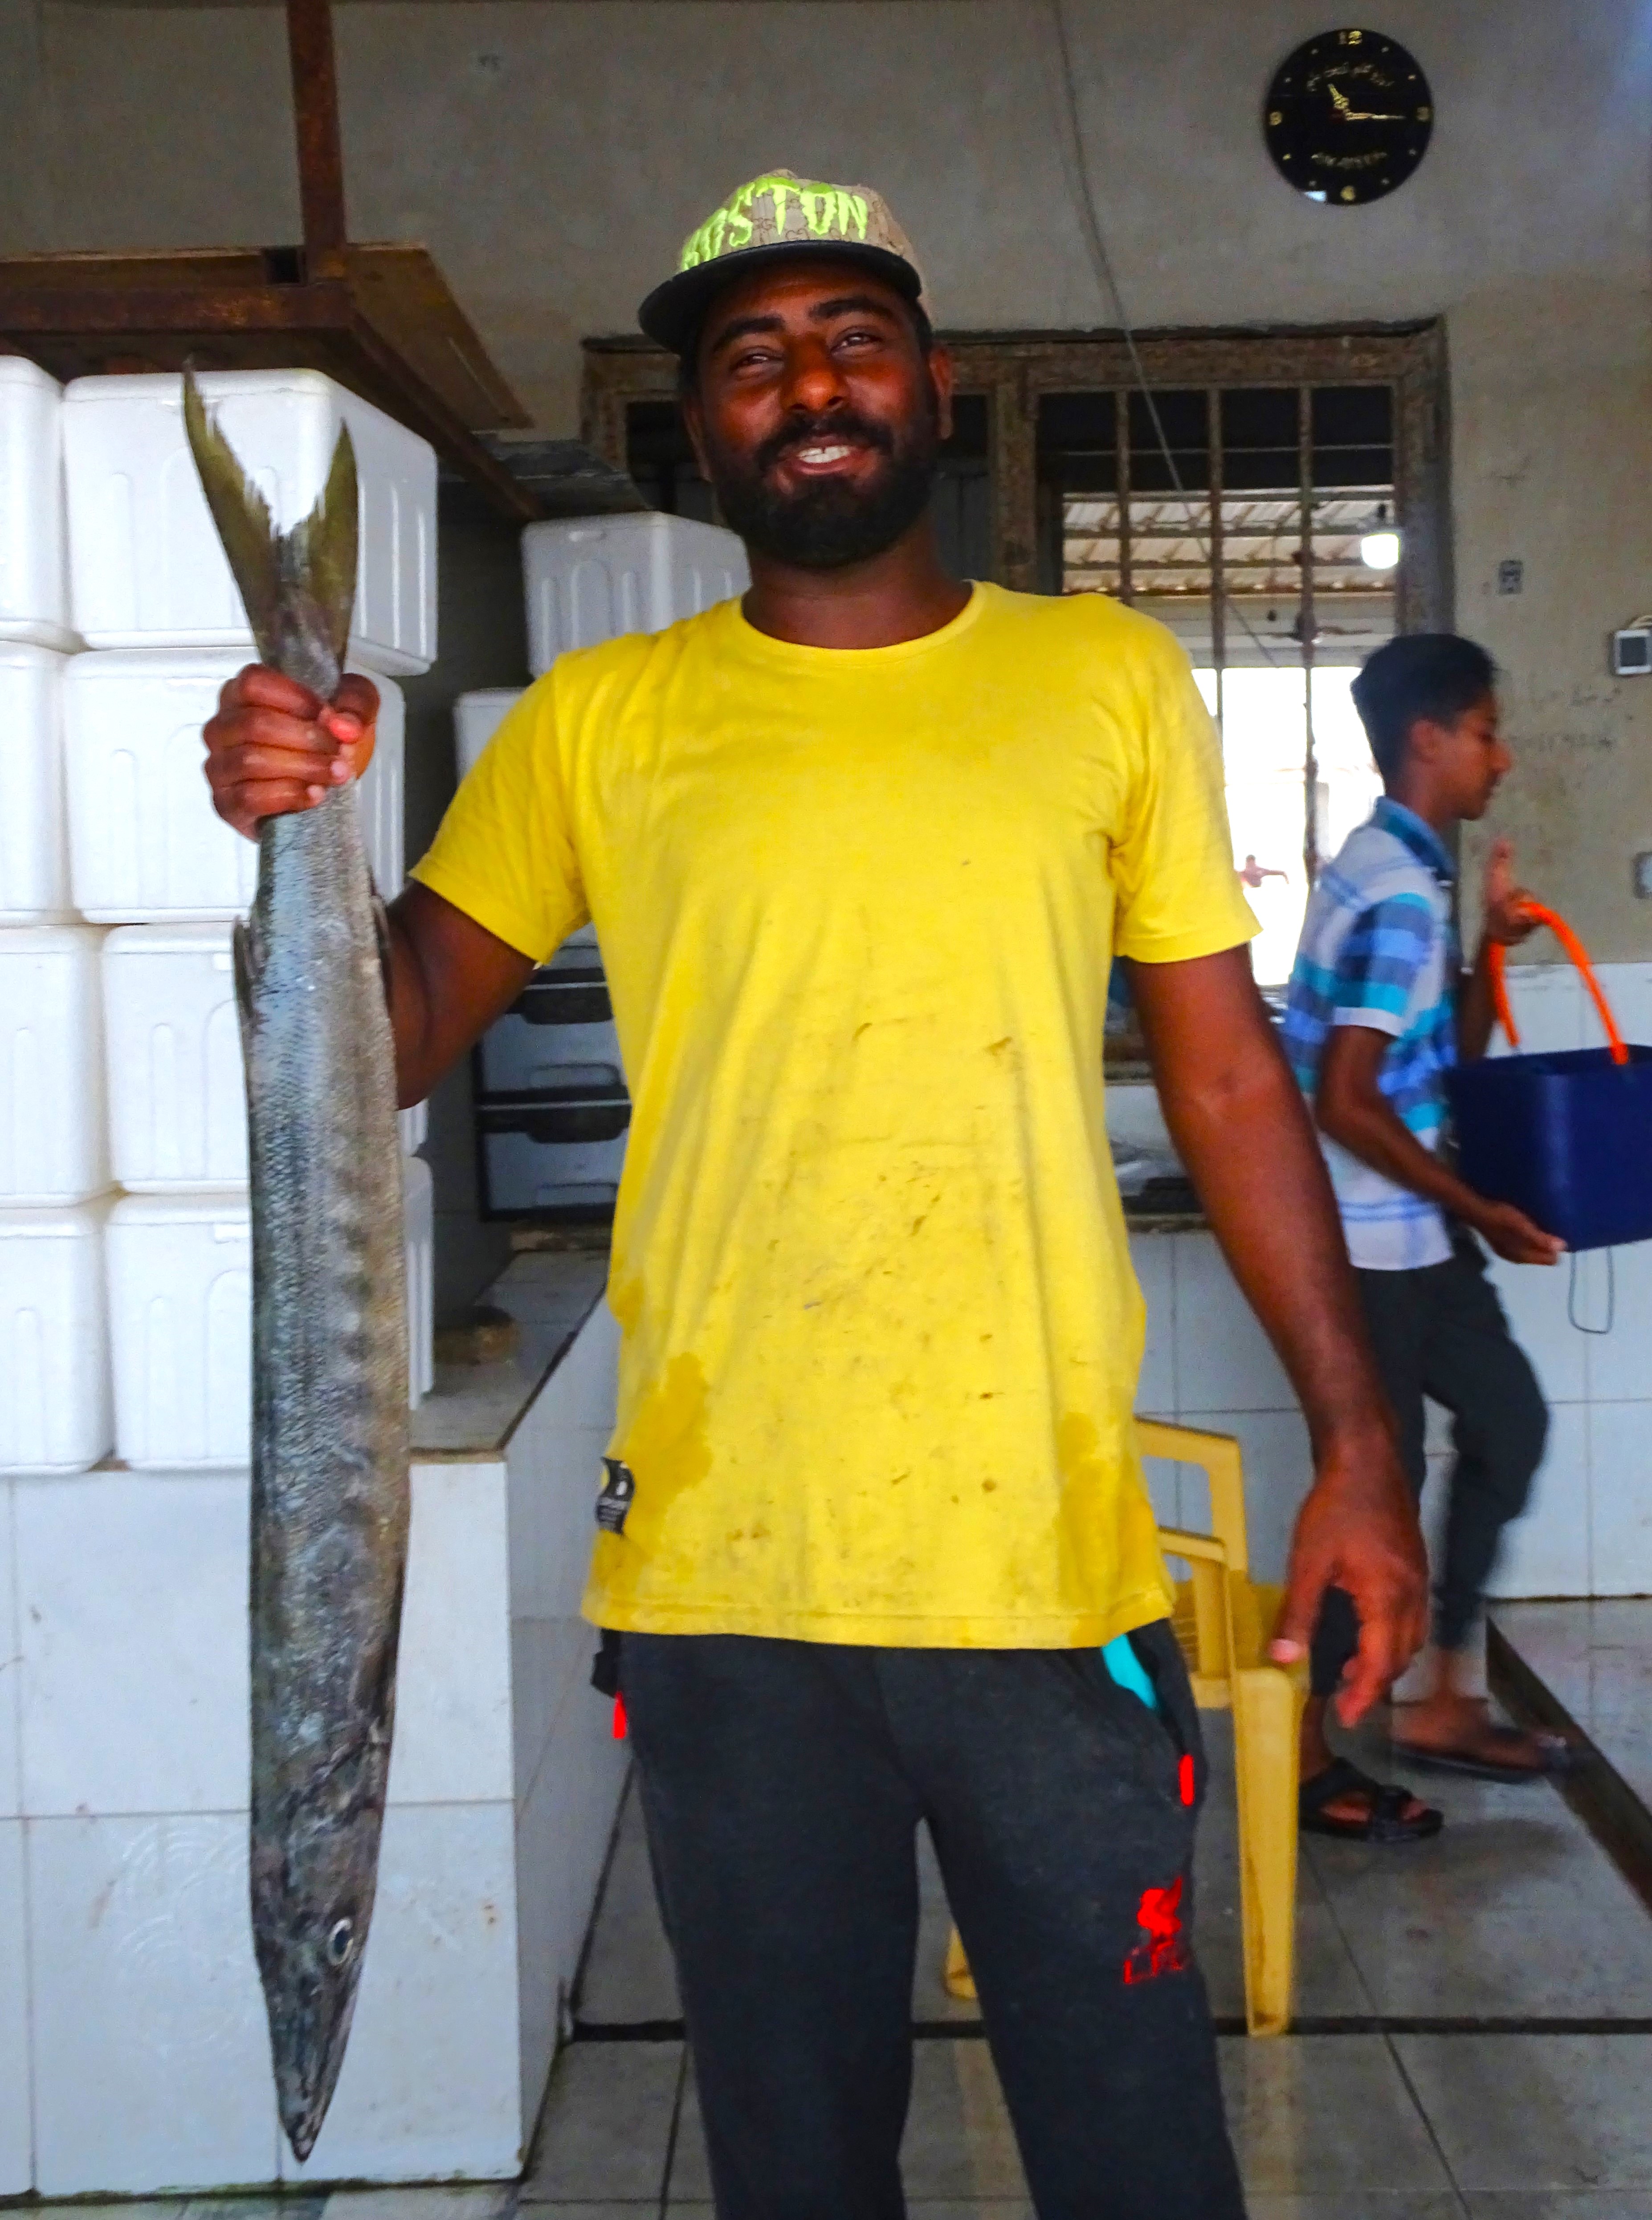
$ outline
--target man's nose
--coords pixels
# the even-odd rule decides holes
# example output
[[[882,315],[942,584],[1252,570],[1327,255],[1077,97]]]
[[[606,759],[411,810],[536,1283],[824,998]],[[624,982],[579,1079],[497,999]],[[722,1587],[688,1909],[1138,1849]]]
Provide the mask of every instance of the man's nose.
[[[829,350],[816,340],[795,349],[789,360],[782,401],[788,408],[815,415],[845,402],[846,396],[844,379]]]

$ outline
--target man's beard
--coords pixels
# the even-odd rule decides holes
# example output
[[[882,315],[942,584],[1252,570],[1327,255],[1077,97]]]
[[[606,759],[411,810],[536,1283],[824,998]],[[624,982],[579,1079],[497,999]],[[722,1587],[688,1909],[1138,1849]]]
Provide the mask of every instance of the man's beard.
[[[887,551],[910,528],[928,506],[935,475],[938,440],[937,414],[932,405],[899,445],[885,426],[846,412],[832,412],[806,425],[789,424],[760,446],[748,461],[714,452],[709,457],[716,498],[726,524],[758,552],[798,568],[827,571],[869,559]],[[816,481],[791,494],[782,494],[766,475],[780,457],[799,447],[844,440],[862,443],[887,457],[885,466],[865,488],[842,478]]]

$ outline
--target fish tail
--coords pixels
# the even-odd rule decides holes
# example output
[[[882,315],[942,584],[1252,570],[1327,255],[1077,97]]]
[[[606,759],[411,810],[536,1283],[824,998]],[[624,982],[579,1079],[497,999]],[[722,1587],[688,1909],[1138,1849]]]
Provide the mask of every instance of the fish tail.
[[[203,490],[263,660],[271,660],[277,647],[281,579],[280,543],[265,496],[246,475],[239,458],[206,409],[192,370],[184,371],[184,412],[186,433]]]

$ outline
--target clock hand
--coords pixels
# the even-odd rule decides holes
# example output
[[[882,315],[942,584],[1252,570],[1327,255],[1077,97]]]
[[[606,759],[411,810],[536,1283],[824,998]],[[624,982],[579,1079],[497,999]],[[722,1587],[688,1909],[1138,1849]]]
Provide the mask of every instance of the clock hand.
[[[1399,115],[1382,112],[1354,111],[1350,109],[1344,113],[1343,121],[1401,121],[1405,119]]]
[[[1332,100],[1339,110],[1346,114],[1350,109],[1350,102],[1348,97],[1338,89],[1333,83],[1326,86]]]

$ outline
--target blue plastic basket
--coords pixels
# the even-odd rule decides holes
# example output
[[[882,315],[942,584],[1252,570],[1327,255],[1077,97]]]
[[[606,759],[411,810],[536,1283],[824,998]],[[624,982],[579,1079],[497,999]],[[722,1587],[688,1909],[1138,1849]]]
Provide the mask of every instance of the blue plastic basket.
[[[1508,1055],[1459,1067],[1449,1078],[1462,1177],[1479,1193],[1517,1206],[1540,1227],[1579,1250],[1652,1239],[1652,1047],[1630,1045],[1628,1063],[1616,1063],[1607,1049]]]

